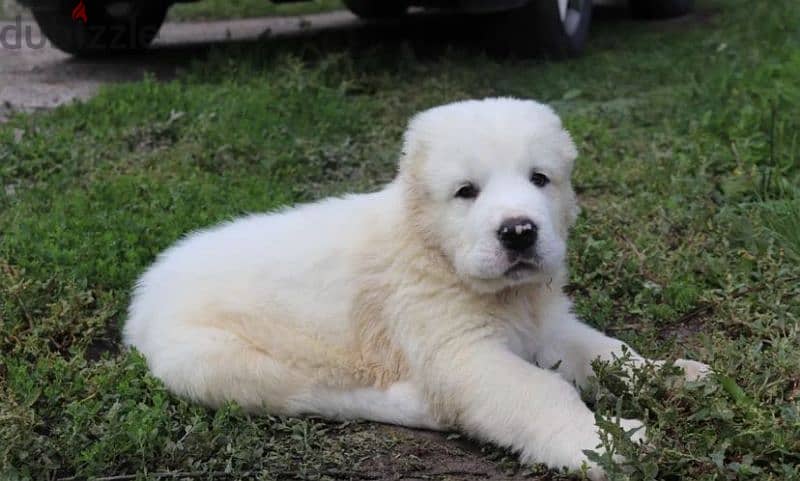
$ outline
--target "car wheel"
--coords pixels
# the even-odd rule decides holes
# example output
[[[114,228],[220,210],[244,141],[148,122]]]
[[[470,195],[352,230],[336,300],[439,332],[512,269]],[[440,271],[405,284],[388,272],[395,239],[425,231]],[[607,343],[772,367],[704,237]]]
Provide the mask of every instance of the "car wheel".
[[[559,59],[577,56],[583,51],[588,35],[591,18],[592,0],[529,0],[526,5],[512,10],[491,15],[490,21],[489,44],[502,53],[508,53],[527,57],[534,56],[542,56],[554,59]]]
[[[630,9],[633,16],[637,18],[648,19],[657,19],[674,17],[684,15],[691,11],[693,4],[693,0],[630,0]]]
[[[360,18],[369,19],[391,18],[401,16],[407,11],[408,5],[406,1],[402,0],[343,0],[344,5],[354,14]]]
[[[141,50],[147,47],[155,37],[165,18],[169,5],[165,0],[123,0],[115,1],[93,0],[61,0],[56,9],[33,9],[33,15],[45,36],[60,50],[78,56],[89,56],[115,54]]]

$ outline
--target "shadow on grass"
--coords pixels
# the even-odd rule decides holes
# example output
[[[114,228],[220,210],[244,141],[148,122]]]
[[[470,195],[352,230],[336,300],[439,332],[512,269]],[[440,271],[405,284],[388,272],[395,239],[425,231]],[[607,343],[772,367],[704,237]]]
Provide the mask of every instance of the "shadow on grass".
[[[160,80],[169,80],[194,63],[205,60],[212,52],[227,57],[233,62],[245,58],[254,66],[280,54],[290,54],[312,62],[331,54],[348,54],[363,64],[391,71],[410,55],[417,61],[436,61],[449,54],[455,53],[461,56],[487,56],[502,60],[515,60],[514,55],[498,53],[514,46],[501,45],[499,50],[490,30],[486,28],[486,17],[478,15],[460,15],[441,13],[416,13],[397,20],[367,22],[341,15],[320,25],[305,22],[302,17],[297,17],[297,28],[274,36],[270,32],[270,18],[246,20],[250,34],[236,35],[237,21],[213,22],[214,28],[229,30],[233,39],[202,40],[203,32],[198,29],[196,40],[185,34],[181,35],[182,41],[155,45],[147,52],[104,59],[69,59],[64,61],[79,79],[117,79],[119,70],[147,73]],[[711,10],[700,10],[688,16],[664,21],[637,22],[631,19],[626,9],[595,7],[593,32],[588,42],[586,56],[624,47],[649,30],[694,28],[706,24],[715,12]],[[81,65],[91,65],[91,69],[80,70]],[[258,21],[263,19],[263,28],[258,28]],[[47,68],[60,68],[57,63]]]

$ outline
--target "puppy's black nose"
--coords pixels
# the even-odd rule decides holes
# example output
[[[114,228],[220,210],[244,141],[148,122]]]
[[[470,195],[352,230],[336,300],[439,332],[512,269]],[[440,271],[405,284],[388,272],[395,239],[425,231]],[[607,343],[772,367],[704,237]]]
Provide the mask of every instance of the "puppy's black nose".
[[[505,220],[501,225],[497,233],[499,239],[501,243],[506,249],[516,252],[521,252],[533,246],[536,242],[538,229],[535,223],[530,219],[523,217],[516,217]]]

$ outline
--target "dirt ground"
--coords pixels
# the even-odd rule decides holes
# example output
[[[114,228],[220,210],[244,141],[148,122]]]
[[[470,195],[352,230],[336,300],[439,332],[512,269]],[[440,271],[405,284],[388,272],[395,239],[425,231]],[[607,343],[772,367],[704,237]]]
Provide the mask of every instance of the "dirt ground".
[[[428,431],[421,431],[391,426],[380,426],[381,431],[385,431],[386,435],[398,441],[392,454],[365,461],[358,475],[360,479],[389,480],[476,480],[505,481],[534,480],[543,481],[553,479],[554,473],[544,471],[540,473],[530,468],[522,468],[509,457],[504,456],[495,448],[489,448],[484,452],[480,446],[462,437],[446,435]]]

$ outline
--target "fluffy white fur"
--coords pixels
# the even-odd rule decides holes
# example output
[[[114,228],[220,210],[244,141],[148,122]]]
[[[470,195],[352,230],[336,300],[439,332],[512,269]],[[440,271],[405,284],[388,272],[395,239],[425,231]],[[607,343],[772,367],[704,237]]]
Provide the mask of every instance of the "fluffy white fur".
[[[583,385],[592,372],[590,361],[620,353],[623,344],[577,321],[564,294],[566,238],[578,211],[570,180],[576,149],[553,110],[534,101],[487,99],[446,105],[420,113],[408,125],[397,179],[378,192],[333,198],[271,214],[253,215],[190,235],[162,254],[137,284],[124,333],[125,341],[143,353],[154,374],[176,393],[214,407],[231,399],[248,409],[284,415],[314,414],[334,418],[359,418],[433,429],[459,428],[473,436],[515,449],[524,459],[577,470],[586,460],[582,452],[600,444],[593,416],[572,384]],[[528,218],[539,230],[529,257],[510,255],[497,236],[501,223],[512,218]],[[703,374],[707,366],[691,361],[679,361],[690,378]],[[456,197],[456,192],[469,181],[480,191],[474,199]],[[532,172],[543,174],[551,181],[540,187],[530,182]],[[596,465],[589,470],[592,478],[604,477]],[[626,428],[639,425],[635,420],[622,420]]]

